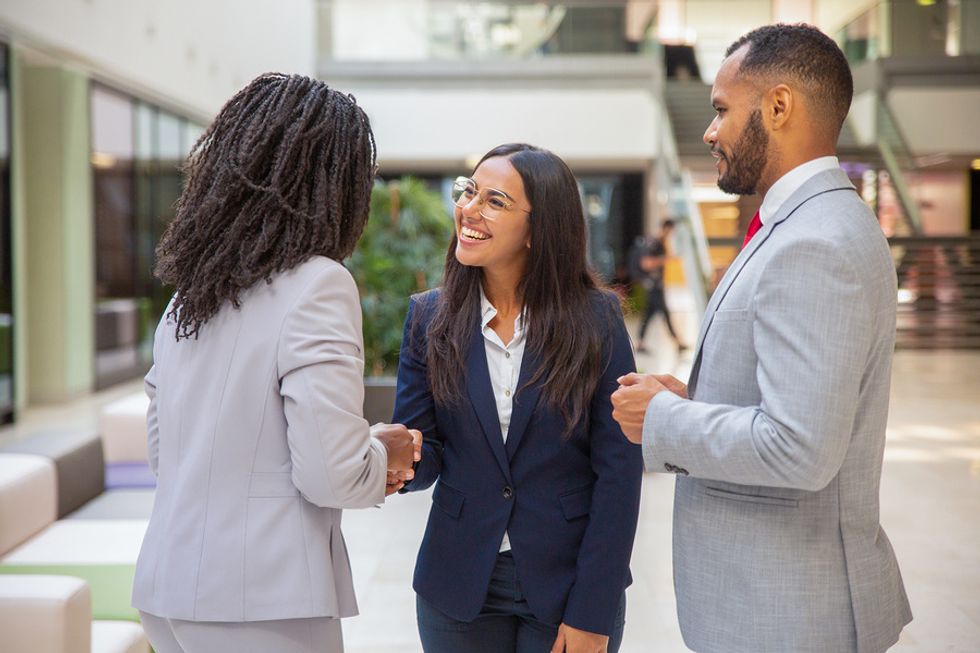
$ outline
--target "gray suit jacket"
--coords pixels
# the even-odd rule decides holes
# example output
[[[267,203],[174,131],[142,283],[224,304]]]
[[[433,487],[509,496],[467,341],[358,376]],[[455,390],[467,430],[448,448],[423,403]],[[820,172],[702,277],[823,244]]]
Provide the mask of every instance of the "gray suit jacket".
[[[911,614],[895,556],[879,522],[879,486],[887,418],[896,311],[896,277],[889,249],[875,218],[840,169],[819,173],[797,190],[736,258],[711,298],[701,330],[687,401],[663,391],[648,406],[642,439],[646,469],[678,473],[674,515],[674,574],[680,624],[687,646],[701,653],[879,653],[894,644]]]
[[[133,596],[134,607],[161,617],[201,621],[248,621],[327,616],[346,617],[357,613],[347,552],[340,529],[342,508],[368,507],[383,502],[387,454],[382,444],[370,437],[368,423],[362,418],[363,366],[360,304],[352,277],[341,265],[321,256],[246,290],[237,309],[228,304],[206,323],[197,339],[175,340],[175,324],[164,316],[156,332],[153,367],[145,379],[150,401],[147,419],[151,468],[159,474],[155,503],[137,565]]]

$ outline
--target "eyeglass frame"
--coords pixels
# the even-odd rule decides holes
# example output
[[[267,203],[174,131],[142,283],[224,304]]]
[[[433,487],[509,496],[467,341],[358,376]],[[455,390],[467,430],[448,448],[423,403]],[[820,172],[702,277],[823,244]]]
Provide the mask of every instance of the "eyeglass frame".
[[[478,199],[480,208],[479,214],[485,219],[493,222],[500,219],[489,216],[484,213],[484,208],[487,204],[486,194],[490,193],[494,193],[507,204],[502,210],[504,213],[514,209],[530,214],[532,210],[524,209],[516,205],[516,200],[505,192],[498,189],[490,188],[480,189],[476,182],[472,178],[460,175],[453,181],[453,191],[451,191],[451,196],[462,181],[467,186],[471,185],[475,191],[475,195],[467,201],[459,203],[465,199],[465,190],[461,192],[460,196],[458,200],[453,201],[453,205],[461,209],[469,205],[474,199]]]

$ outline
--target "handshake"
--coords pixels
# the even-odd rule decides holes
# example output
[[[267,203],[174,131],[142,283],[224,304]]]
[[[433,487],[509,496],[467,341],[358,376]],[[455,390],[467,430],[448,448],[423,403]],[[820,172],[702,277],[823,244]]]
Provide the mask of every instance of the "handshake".
[[[403,425],[378,423],[371,427],[371,436],[380,441],[387,448],[388,462],[385,496],[391,495],[404,487],[407,482],[414,478],[414,463],[421,460],[422,435],[420,431],[407,428]]]

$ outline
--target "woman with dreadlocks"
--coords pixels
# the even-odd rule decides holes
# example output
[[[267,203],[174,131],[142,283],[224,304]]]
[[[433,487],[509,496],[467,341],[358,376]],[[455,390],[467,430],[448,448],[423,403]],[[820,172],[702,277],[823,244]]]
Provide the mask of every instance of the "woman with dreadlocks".
[[[136,569],[133,601],[156,653],[343,651],[340,618],[357,614],[349,563],[340,527],[341,509],[365,507],[384,502],[388,469],[410,476],[420,436],[398,425],[368,426],[362,416],[363,384],[361,316],[356,286],[340,261],[350,255],[366,223],[375,165],[375,147],[368,119],[352,98],[306,77],[266,73],[232,97],[194,147],[186,165],[186,187],[177,205],[177,215],[158,245],[156,275],[176,291],[156,331],[153,366],[144,381],[150,401],[147,419],[150,466],[159,478],[155,503]]]
[[[611,395],[618,387],[618,377],[636,369],[617,297],[602,288],[587,260],[586,223],[575,176],[555,154],[526,144],[506,144],[487,152],[471,174],[454,182],[455,233],[447,252],[442,288],[411,298],[399,364],[395,419],[423,431],[423,456],[404,491],[423,490],[435,483],[429,519],[414,573],[418,626],[425,653],[616,653],[622,640],[630,557],[638,515],[642,467],[640,448],[627,442],[612,415]]]

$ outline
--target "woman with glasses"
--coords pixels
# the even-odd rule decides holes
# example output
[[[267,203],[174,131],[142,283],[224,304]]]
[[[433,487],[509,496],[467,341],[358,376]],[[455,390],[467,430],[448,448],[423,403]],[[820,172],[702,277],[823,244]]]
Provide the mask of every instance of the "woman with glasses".
[[[601,286],[587,262],[585,220],[576,180],[564,162],[552,153],[526,144],[507,144],[486,153],[470,177],[459,177],[453,186],[455,233],[448,251],[442,288],[411,298],[400,359],[394,420],[424,433],[423,457],[403,491],[423,490],[434,484],[433,503],[415,571],[418,625],[425,653],[516,652],[616,652],[621,643],[625,611],[624,591],[631,581],[628,567],[638,512],[642,466],[640,449],[626,441],[612,416],[610,395],[618,387],[617,378],[635,368],[618,300]]]

